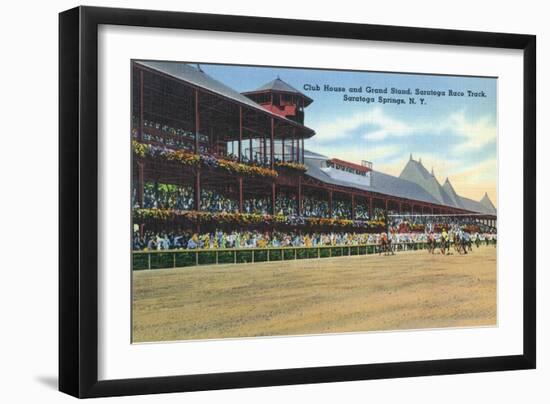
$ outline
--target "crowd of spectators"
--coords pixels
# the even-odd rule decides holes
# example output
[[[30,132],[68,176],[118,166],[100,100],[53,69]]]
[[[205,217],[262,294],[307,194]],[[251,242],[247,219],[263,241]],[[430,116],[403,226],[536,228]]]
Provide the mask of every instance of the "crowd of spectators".
[[[194,191],[192,186],[180,186],[169,184],[147,182],[144,184],[143,207],[148,208],[187,210],[194,210]],[[235,213],[239,212],[237,200],[215,189],[205,188],[201,188],[201,210],[212,213]],[[250,214],[271,214],[272,210],[271,202],[271,198],[267,197],[251,197],[243,199],[243,213]],[[278,196],[276,200],[276,210],[277,214],[287,216],[296,216],[298,209],[296,197]],[[132,195],[133,207],[138,208],[137,195],[135,188]]]
[[[194,191],[192,187],[169,184],[147,182],[144,184],[143,203],[143,207],[148,208],[168,209],[189,210],[193,209],[194,203]],[[133,206],[137,207],[136,191],[134,188],[133,197]]]
[[[474,230],[483,233],[490,233],[495,229],[479,220],[474,216],[446,216],[402,215],[392,216],[390,211],[389,222],[390,228],[396,232],[411,233],[438,231],[444,226],[448,229],[459,228],[472,232]],[[143,208],[173,209],[185,211],[194,209],[194,190],[192,186],[149,182],[145,182],[144,186],[143,203]],[[235,213],[239,212],[238,202],[235,196],[215,188],[204,187],[201,191],[201,211],[213,213]],[[310,217],[329,218],[329,206],[328,201],[312,196],[303,196],[302,219]],[[275,214],[298,218],[298,201],[296,195],[280,193],[275,198]],[[243,201],[243,213],[252,214],[272,214],[272,202],[270,197],[260,197],[248,196]],[[343,219],[351,219],[351,205],[349,201],[334,199],[333,204],[332,218]],[[368,205],[359,203],[355,209],[355,220],[369,220]],[[373,220],[384,220],[384,210],[375,207]],[[132,197],[133,206],[138,207],[135,188]]]
[[[293,194],[280,193],[276,195],[275,205],[276,209],[275,210],[278,215],[291,216],[296,216],[298,213],[298,198]]]
[[[195,140],[195,132],[193,131],[185,130],[181,128],[176,128],[166,124],[161,124],[161,123],[148,120],[144,120],[143,125],[144,123],[144,128],[151,128],[163,132],[172,136],[183,138],[191,139]],[[199,133],[199,140],[202,142],[208,142],[208,136],[203,134]],[[137,121],[136,124],[137,127]]]
[[[494,228],[478,220],[476,216],[455,216],[451,215],[447,216],[444,215],[438,216],[408,215],[410,216],[402,216],[390,217],[390,227],[395,230],[402,229],[409,229],[416,225],[422,225],[422,231],[428,233],[432,231],[438,232],[441,228],[445,227],[447,230],[456,231],[461,229],[464,230],[475,228],[482,233],[494,233]]]
[[[271,167],[269,154],[268,156],[262,156],[259,152],[254,152],[251,159],[249,153],[244,153],[241,157],[241,162],[246,164],[265,167]],[[228,152],[223,158],[234,161],[238,161],[238,155],[233,152]],[[283,162],[282,159],[275,155],[274,158],[274,162],[279,163]],[[287,156],[284,161],[288,162],[295,162],[295,160],[289,156]]]
[[[352,207],[350,201],[334,199],[332,206],[332,218],[339,219],[351,219],[352,215]]]
[[[192,186],[149,182],[144,183],[143,208],[194,210],[194,190]],[[201,191],[201,210],[213,213],[217,212],[238,213],[238,202],[235,197],[228,196],[223,192],[214,188],[204,187]],[[312,217],[329,218],[329,206],[328,201],[314,196],[303,196],[302,217]],[[295,194],[289,193],[278,193],[275,202],[275,213],[279,215],[298,216],[298,200]],[[271,197],[250,197],[243,200],[243,213],[272,214]],[[351,202],[342,200],[334,200],[332,218],[351,219]],[[355,220],[369,220],[368,206],[364,204],[356,204]],[[134,187],[132,198],[132,206],[138,208],[137,191]],[[383,209],[375,209],[374,219],[383,219]]]
[[[142,135],[143,140],[147,142],[153,142],[165,145],[171,148],[176,148],[194,152],[195,140],[195,132],[154,121],[145,119],[143,123],[144,127],[144,131]],[[263,146],[258,146],[253,154],[252,159],[248,153],[241,156],[241,162],[248,164],[265,167],[270,167],[270,161],[269,153],[265,155],[258,150],[263,150]],[[199,150],[201,154],[208,154],[210,151],[206,145],[209,143],[209,136],[199,133]],[[133,116],[133,126],[132,133],[133,137],[137,139],[139,132],[139,119]],[[224,158],[234,161],[238,161],[238,156],[233,152],[225,154]],[[283,161],[279,156],[275,156],[274,162],[279,162]],[[294,159],[287,156],[284,161],[294,161]]]
[[[194,249],[238,248],[295,247],[334,246],[355,245],[373,243],[378,243],[380,235],[372,233],[320,233],[284,232],[274,231],[270,233],[257,231],[225,232],[220,229],[213,232],[201,233],[194,233],[186,231],[160,233],[146,232],[141,238],[138,231],[134,232],[133,246],[134,250]]]
[[[355,211],[355,219],[358,220],[368,220],[369,218],[369,206],[363,203],[359,203],[361,204],[356,204]]]
[[[189,249],[260,248],[335,246],[349,246],[371,244],[379,244],[382,234],[376,233],[332,232],[328,233],[314,232],[262,232],[254,230],[225,232],[221,230],[211,232],[195,233],[188,231],[182,231],[158,233],[148,231],[141,237],[137,228],[133,238],[133,250],[148,250]],[[400,244],[403,250],[413,248],[413,243],[426,243],[428,239],[428,233],[391,233],[390,238],[394,244]],[[496,240],[496,233],[477,233],[472,235],[472,241],[486,243]],[[435,237],[438,242],[441,237],[441,233],[436,233]]]
[[[376,220],[385,220],[385,213],[384,209],[378,207],[374,207],[373,219]]]
[[[200,206],[202,211],[213,213],[233,213],[238,212],[239,208],[237,200],[226,195],[220,192],[213,188],[212,189],[206,188],[201,188],[201,197]]]
[[[329,218],[329,206],[328,201],[318,198],[314,196],[304,196],[302,202],[302,215],[305,217],[312,217]]]
[[[193,152],[194,150],[195,133],[194,132],[147,120],[144,120],[144,131],[142,135],[143,140],[147,142],[153,142],[167,146],[171,148],[177,148]],[[199,138],[200,142],[199,149],[200,153],[208,153],[208,149],[205,143],[208,143],[208,136],[199,133]],[[133,137],[138,138],[137,120],[134,124],[135,126],[132,132]]]
[[[241,162],[245,164],[253,165],[263,167],[270,167],[270,161],[269,157],[263,156],[262,156],[258,153],[253,153],[253,156],[251,160],[249,155],[243,155],[241,158]]]
[[[254,198],[247,198],[243,200],[243,212],[249,214],[270,214],[272,211],[272,204],[270,198],[266,197],[258,197]]]

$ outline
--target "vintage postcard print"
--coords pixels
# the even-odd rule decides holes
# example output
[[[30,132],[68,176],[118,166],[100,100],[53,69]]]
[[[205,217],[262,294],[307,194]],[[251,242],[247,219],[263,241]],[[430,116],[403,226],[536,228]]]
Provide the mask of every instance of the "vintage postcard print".
[[[132,342],[189,340],[487,326],[497,325],[497,78],[210,64],[193,62],[133,60],[131,111],[132,164]]]

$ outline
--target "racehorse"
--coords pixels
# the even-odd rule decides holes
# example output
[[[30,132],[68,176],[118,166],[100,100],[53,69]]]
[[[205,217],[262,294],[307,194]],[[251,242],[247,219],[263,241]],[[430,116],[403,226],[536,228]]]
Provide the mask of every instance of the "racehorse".
[[[428,241],[427,245],[428,253],[433,255],[436,248],[436,239],[434,234],[432,233],[431,232],[428,236]]]
[[[467,247],[466,238],[464,233],[458,233],[456,239],[457,251],[460,255],[462,253],[467,254]]]
[[[451,247],[452,245],[456,252],[460,254],[461,249],[460,240],[460,235],[458,231],[456,230],[449,230],[448,235],[449,236],[448,241],[448,249],[450,254]]]
[[[394,255],[394,251],[393,251],[391,238],[386,235],[386,233],[383,233],[380,239],[379,251],[379,255],[381,255],[383,251],[385,256],[390,255]]]
[[[466,252],[466,249],[471,252],[473,251],[472,246],[472,240],[470,234],[466,232],[463,233],[464,241],[464,249]]]
[[[469,234],[466,232],[460,232],[459,234],[458,232],[457,242],[458,246],[457,249],[459,253],[469,254],[468,253],[468,251],[472,251],[472,241]]]
[[[449,238],[448,234],[445,232],[444,234],[443,232],[440,238],[440,247],[441,253],[442,255],[446,255],[446,251],[450,249]],[[450,253],[451,252],[449,250],[449,255]]]

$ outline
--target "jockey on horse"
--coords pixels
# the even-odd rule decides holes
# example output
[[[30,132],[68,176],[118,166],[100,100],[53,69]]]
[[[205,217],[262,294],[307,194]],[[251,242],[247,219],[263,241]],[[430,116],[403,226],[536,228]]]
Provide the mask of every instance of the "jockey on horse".
[[[463,251],[464,254],[467,254],[467,250],[465,234],[462,229],[459,229],[457,235],[457,243],[458,247],[457,250],[460,255]]]
[[[435,254],[434,253],[436,246],[436,238],[434,233],[433,230],[431,230],[428,236],[428,253],[433,254]]]
[[[444,255],[446,254],[446,250],[449,250],[449,237],[447,232],[445,228],[443,228],[441,235],[440,242],[441,254]],[[450,250],[448,253],[450,254]]]
[[[385,256],[390,254],[388,253],[394,254],[391,244],[391,239],[388,235],[387,233],[383,232],[381,235],[380,240],[379,251],[379,255],[381,255],[383,251]]]
[[[388,238],[386,233],[384,232],[383,232],[380,237],[379,244],[379,255],[383,254],[382,253],[383,251],[386,255],[386,251],[388,243]]]

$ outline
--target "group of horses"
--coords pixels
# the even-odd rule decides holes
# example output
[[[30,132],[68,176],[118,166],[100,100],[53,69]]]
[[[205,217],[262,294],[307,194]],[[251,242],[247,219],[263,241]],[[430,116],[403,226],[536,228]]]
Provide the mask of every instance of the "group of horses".
[[[439,249],[443,255],[451,255],[451,246],[459,254],[468,254],[468,251],[472,252],[472,240],[469,234],[465,232],[459,231],[449,231],[446,237],[441,236],[438,243],[436,239],[434,234],[432,232],[428,237],[428,251],[431,255],[439,246]]]
[[[446,237],[441,236],[439,241],[436,240],[435,234],[431,233],[428,236],[428,240],[427,245],[428,253],[433,254],[438,247],[442,255],[451,255],[451,245],[458,254],[468,254],[468,252],[472,252],[472,240],[468,233],[457,231],[449,231]]]
[[[468,233],[457,231],[449,231],[446,237],[442,235],[438,241],[434,233],[428,234],[427,249],[429,254],[434,254],[437,249],[439,249],[442,255],[451,255],[451,245],[458,254],[467,254],[472,251],[472,240]],[[392,239],[384,234],[380,239],[378,249],[379,255],[395,255],[395,249],[392,242]]]

